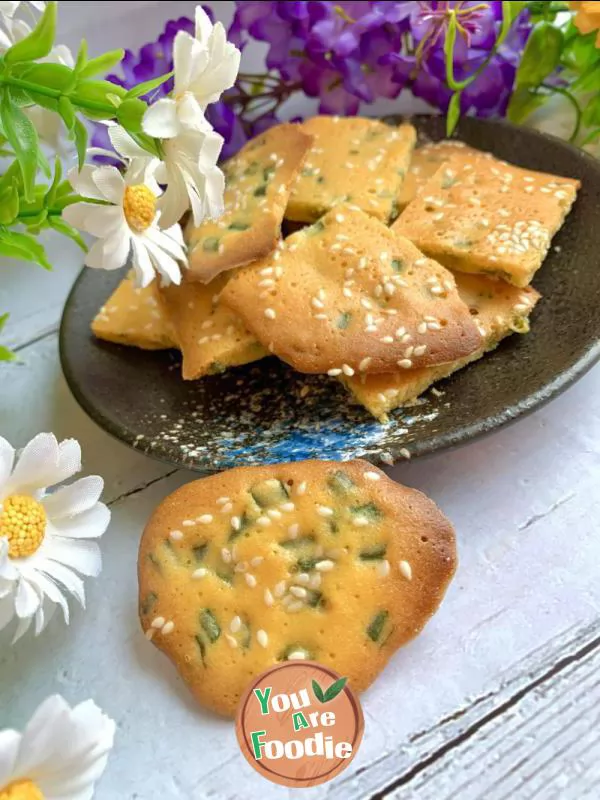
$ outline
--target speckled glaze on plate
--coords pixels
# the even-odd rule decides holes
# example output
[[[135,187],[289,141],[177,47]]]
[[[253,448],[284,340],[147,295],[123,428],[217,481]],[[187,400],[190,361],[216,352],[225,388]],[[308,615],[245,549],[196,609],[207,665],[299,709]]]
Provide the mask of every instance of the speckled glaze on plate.
[[[122,441],[160,460],[204,473],[236,466],[311,458],[348,459],[361,456],[381,465],[410,454],[414,458],[466,442],[537,408],[582,376],[600,356],[600,162],[555,138],[499,121],[485,121],[467,118],[460,121],[457,138],[518,165],[580,179],[583,185],[577,201],[533,284],[544,296],[533,313],[531,334],[509,337],[496,351],[438,384],[442,397],[428,392],[420,405],[395,412],[390,423],[382,426],[360,407],[353,405],[343,387],[333,378],[300,375],[273,358],[194,382],[184,382],[180,377],[178,352],[149,352],[96,340],[90,332],[90,322],[123,275],[84,269],[72,289],[63,314],[60,337],[61,365],[76,400],[99,425]],[[420,117],[413,120],[422,139],[444,139],[444,120],[439,117]]]

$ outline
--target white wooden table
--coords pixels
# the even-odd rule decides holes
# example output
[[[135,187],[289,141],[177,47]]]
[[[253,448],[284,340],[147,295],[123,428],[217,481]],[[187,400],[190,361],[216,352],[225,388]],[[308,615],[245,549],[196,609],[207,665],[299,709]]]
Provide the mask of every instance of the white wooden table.
[[[308,798],[334,800],[365,798],[569,800],[600,797],[600,566],[600,409],[600,370],[599,366],[565,394],[532,416],[463,449],[392,468],[392,477],[428,493],[456,524],[461,564],[441,610],[418,639],[398,653],[363,699],[367,730],[360,752],[347,770],[333,782],[304,792]],[[266,782],[246,764],[238,749],[232,724],[199,710],[168,661],[142,637],[137,618],[136,558],[139,535],[151,511],[170,491],[195,476],[151,461],[113,440],[86,417],[70,395],[59,367],[57,329],[64,298],[81,264],[77,249],[63,240],[48,239],[55,274],[15,263],[1,263],[0,309],[11,309],[8,340],[19,349],[20,364],[0,366],[0,432],[18,447],[39,431],[52,431],[60,438],[75,436],[82,443],[85,471],[105,477],[105,496],[114,518],[102,542],[105,568],[99,580],[88,582],[88,611],[75,610],[68,630],[57,616],[40,639],[27,638],[14,647],[0,635],[0,727],[21,727],[46,695],[59,691],[73,703],[92,697],[119,723],[116,745],[96,795],[99,800],[187,800],[243,798],[284,798],[292,792]],[[111,5],[119,19],[111,21],[110,45],[138,44],[155,34],[167,14],[161,3],[63,4],[63,40],[73,43],[89,30],[93,53],[104,43],[97,22]],[[169,3],[169,16],[190,12],[193,3]]]

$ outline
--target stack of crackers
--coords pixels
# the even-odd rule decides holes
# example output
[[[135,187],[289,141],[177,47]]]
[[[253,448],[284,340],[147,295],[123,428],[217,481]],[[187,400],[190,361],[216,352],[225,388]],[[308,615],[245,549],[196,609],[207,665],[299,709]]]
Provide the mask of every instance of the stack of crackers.
[[[415,148],[416,134],[412,125],[393,126],[373,119],[320,116],[299,124],[280,124],[250,142],[223,167],[226,176],[225,215],[187,231],[190,264],[181,285],[136,287],[131,276],[125,278],[94,319],[91,330],[102,339],[147,349],[178,348],[182,353],[182,378],[193,381],[273,354],[299,371],[342,381],[357,401],[382,422],[393,409],[414,402],[430,385],[482,356],[512,332],[527,333],[531,313],[540,295],[529,285],[576,198],[579,181],[519,168],[453,140]]]

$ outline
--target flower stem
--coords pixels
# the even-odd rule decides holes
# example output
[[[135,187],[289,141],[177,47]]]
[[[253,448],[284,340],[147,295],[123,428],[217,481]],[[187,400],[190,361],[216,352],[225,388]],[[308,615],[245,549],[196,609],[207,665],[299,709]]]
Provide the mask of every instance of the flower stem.
[[[75,105],[81,108],[93,111],[104,113],[110,118],[114,118],[116,109],[112,104],[106,104],[98,102],[79,99],[76,94],[64,94],[62,91],[31,82],[22,79],[10,77],[0,77],[0,85],[13,86],[37,93],[38,94],[57,99],[63,96],[67,97]]]
[[[577,100],[571,92],[564,88],[543,83],[542,82],[541,87],[553,93],[559,94],[567,98],[575,112],[575,124],[569,140],[572,144],[575,142],[580,131],[582,120],[582,110]]]

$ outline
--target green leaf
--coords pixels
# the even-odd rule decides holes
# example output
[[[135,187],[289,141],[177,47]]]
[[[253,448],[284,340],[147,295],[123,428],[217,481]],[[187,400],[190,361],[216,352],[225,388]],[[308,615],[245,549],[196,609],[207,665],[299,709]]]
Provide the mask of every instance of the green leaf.
[[[334,682],[326,691],[324,697],[324,702],[328,702],[332,700],[340,694],[347,682],[348,678],[346,677],[342,677]]]
[[[44,12],[35,29],[26,37],[8,49],[4,55],[4,60],[7,66],[26,61],[34,61],[47,56],[50,52],[54,42],[56,28],[57,2],[48,2]]]
[[[18,161],[14,160],[9,166],[0,178],[0,192],[16,183],[18,189],[22,189],[22,175]]]
[[[117,119],[122,126],[129,132],[142,132],[142,119],[148,106],[141,100],[137,99],[125,99],[116,110]]]
[[[52,173],[49,163],[42,149],[38,147],[37,160],[37,167],[41,170],[45,177],[49,179],[51,177]]]
[[[529,87],[523,86],[515,89],[511,97],[507,112],[507,116],[509,120],[517,124],[521,123],[524,120],[535,110],[546,102],[547,98],[545,95],[532,91]]]
[[[8,225],[12,224],[18,215],[19,211],[19,192],[15,180],[13,184],[0,192],[0,224],[4,225]]]
[[[126,94],[126,90],[119,86],[108,81],[100,80],[85,80],[77,85],[77,86],[69,95],[74,105],[79,106],[83,114],[87,117],[94,120],[100,120],[113,119],[116,115],[116,108],[110,111],[93,109],[93,105],[111,105],[108,95],[113,94],[122,99]]]
[[[457,23],[455,11],[450,8],[449,15],[450,13],[448,27],[444,43],[444,52],[446,75],[446,82],[448,87],[453,90],[457,90],[459,88],[454,78],[454,52],[457,30]]]
[[[115,49],[95,58],[89,60],[83,68],[79,72],[79,77],[83,79],[88,78],[101,73],[105,73],[117,64],[123,59],[124,53],[124,49]]]
[[[583,125],[586,127],[595,127],[600,125],[600,94],[596,94],[587,104],[583,110],[582,119]]]
[[[460,117],[460,108],[461,92],[455,92],[452,96],[449,104],[446,121],[446,133],[449,137],[453,134]]]
[[[312,688],[316,698],[322,703],[326,702],[325,701],[325,697],[323,691],[317,681],[313,679],[312,682]]]
[[[58,104],[58,111],[68,131],[72,133],[77,119],[75,113],[73,106],[69,98],[64,95],[60,97]]]
[[[88,62],[87,55],[87,41],[82,38],[79,48],[74,69],[74,71],[79,78],[81,71],[85,66]]]
[[[86,253],[88,249],[85,242],[77,230],[60,217],[54,216],[50,216],[48,219],[48,223],[50,227],[74,241]]]
[[[149,80],[139,84],[131,89],[127,92],[126,99],[130,99],[142,97],[142,96],[151,92],[162,85],[172,77],[174,73],[172,71],[157,78]]]
[[[4,346],[0,345],[0,361],[11,361],[16,360],[17,357],[15,353],[14,353]]]
[[[146,134],[128,131],[133,140],[142,148],[158,158],[162,158],[159,142]]]
[[[29,66],[22,74],[22,78],[28,82],[36,84],[46,89],[51,89],[67,93],[71,91],[75,85],[76,81],[76,76],[73,69],[65,65],[54,63],[42,63]]]
[[[537,86],[550,74],[555,70],[559,63],[563,46],[564,36],[563,32],[550,23],[542,21],[537,24],[528,38],[516,75],[515,83],[516,87],[527,86]]]
[[[39,147],[37,133],[32,123],[20,109],[12,103],[9,92],[5,89],[0,100],[0,117],[7,138],[14,151],[20,166],[23,180],[23,189],[26,200],[32,200],[37,168]]]
[[[4,328],[9,317],[9,313],[5,313],[2,315],[0,315],[0,333],[2,332]]]
[[[87,130],[84,124],[76,117],[72,132],[72,136],[75,143],[78,157],[78,168],[80,172],[85,162],[88,138]]]
[[[508,10],[509,15],[510,13],[511,22],[515,20],[519,15],[529,4],[527,0],[523,1],[515,1],[511,0],[511,2],[503,2],[503,11]]]
[[[35,100],[31,93],[28,91],[19,87],[11,86],[9,90],[10,92],[12,102],[19,107],[24,107],[34,105]]]
[[[53,179],[44,198],[44,203],[45,207],[50,207],[54,204],[61,181],[62,177],[62,165],[58,155],[55,159],[55,169]]]
[[[10,231],[5,229],[0,229],[0,255],[27,261],[31,261],[40,265],[45,269],[51,270],[52,266],[47,259],[44,247],[31,235],[14,231]]]

